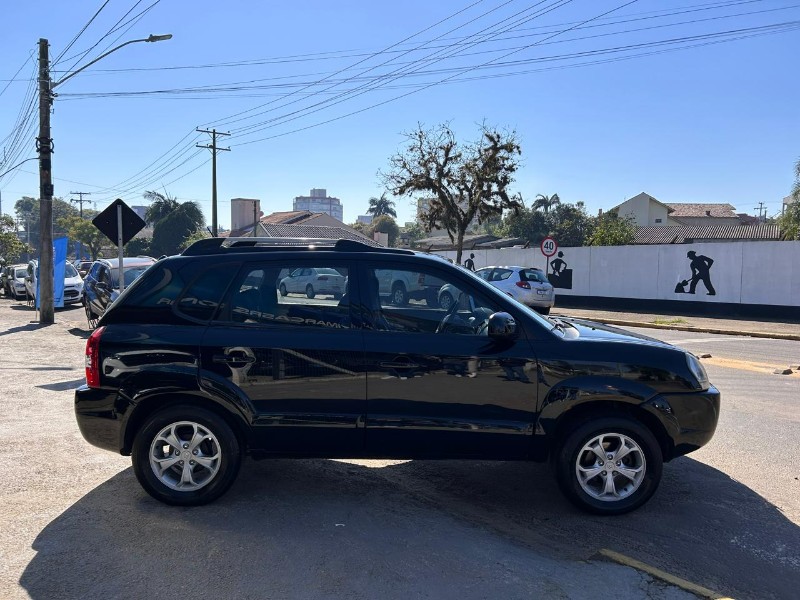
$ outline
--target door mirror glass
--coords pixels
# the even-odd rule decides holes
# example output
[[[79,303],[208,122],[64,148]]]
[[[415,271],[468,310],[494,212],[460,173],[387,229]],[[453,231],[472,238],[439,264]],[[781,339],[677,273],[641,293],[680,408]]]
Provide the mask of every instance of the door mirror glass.
[[[497,340],[514,340],[517,336],[517,327],[515,319],[509,313],[503,312],[498,312],[490,315],[488,322],[488,334],[490,338]]]

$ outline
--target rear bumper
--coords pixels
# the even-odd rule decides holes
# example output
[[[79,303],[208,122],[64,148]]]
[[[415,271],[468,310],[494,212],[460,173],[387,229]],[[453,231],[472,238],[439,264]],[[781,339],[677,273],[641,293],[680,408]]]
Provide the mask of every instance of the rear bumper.
[[[90,388],[84,384],[75,390],[74,405],[76,420],[81,433],[86,441],[95,446],[118,453],[122,453],[123,444],[122,433],[123,423],[117,401],[118,396],[115,390]]]

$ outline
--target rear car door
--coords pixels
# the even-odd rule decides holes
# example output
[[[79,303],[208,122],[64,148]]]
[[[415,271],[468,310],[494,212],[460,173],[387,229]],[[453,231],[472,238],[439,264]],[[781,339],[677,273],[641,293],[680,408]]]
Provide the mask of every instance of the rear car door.
[[[292,274],[310,272],[313,267],[333,268],[345,278],[350,274],[351,264],[331,257],[271,260],[267,259],[244,262],[234,279],[220,309],[204,334],[201,351],[201,385],[216,393],[231,396],[233,401],[244,402],[252,407],[254,441],[258,448],[276,453],[315,456],[351,456],[363,453],[366,406],[366,380],[363,368],[363,331],[357,326],[347,289],[343,298],[338,299],[332,294],[315,294],[314,298],[294,294],[280,295],[281,271],[288,268]],[[347,285],[355,282],[350,276]]]
[[[367,451],[372,456],[422,457],[525,458],[530,451],[537,406],[537,362],[524,335],[512,342],[497,343],[487,336],[486,323],[491,314],[506,309],[474,288],[466,274],[460,276],[454,268],[441,270],[427,264],[420,265],[367,263],[361,278],[362,303],[365,307],[365,343],[367,378]],[[393,304],[389,295],[381,292],[379,282],[385,280],[387,271],[393,271],[393,277],[411,281],[437,279],[457,296],[451,310],[444,310],[423,300],[411,300],[403,306]]]

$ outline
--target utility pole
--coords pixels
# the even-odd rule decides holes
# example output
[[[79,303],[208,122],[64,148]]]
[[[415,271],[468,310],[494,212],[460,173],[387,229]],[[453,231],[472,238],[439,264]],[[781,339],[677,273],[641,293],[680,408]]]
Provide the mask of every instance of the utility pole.
[[[759,222],[762,223],[764,222],[764,218],[763,218],[762,214],[764,211],[764,201],[760,202],[758,207],[754,207],[754,210],[758,209],[759,218]]]
[[[52,206],[53,189],[51,156],[53,152],[53,142],[51,137],[50,112],[52,101],[49,65],[49,40],[41,38],[39,42],[39,134],[36,140],[36,149],[39,155],[40,195],[40,236],[38,301],[40,306],[39,319],[40,324],[54,324],[54,284]]]
[[[212,237],[218,237],[217,197],[216,159],[217,151],[230,151],[230,148],[218,148],[216,144],[217,140],[217,135],[226,136],[230,136],[230,133],[217,132],[214,128],[210,131],[207,130],[197,129],[197,132],[209,134],[213,137],[211,145],[205,145],[195,144],[198,148],[212,149]]]
[[[87,195],[91,195],[91,192],[71,191],[69,194],[78,195],[80,199],[76,200],[71,198],[70,202],[79,204],[79,214],[81,219],[83,219],[83,204],[85,201],[83,197]],[[76,259],[80,261],[83,258],[82,253],[82,244],[79,240],[77,243]]]

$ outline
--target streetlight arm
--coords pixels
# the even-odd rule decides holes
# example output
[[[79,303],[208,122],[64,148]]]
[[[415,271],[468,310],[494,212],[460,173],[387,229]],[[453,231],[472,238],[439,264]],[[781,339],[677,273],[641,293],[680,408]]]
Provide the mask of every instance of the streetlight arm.
[[[127,45],[139,42],[156,42],[172,39],[172,34],[158,35],[151,35],[147,38],[130,40],[102,54],[79,69],[69,74],[57,81],[51,84],[50,88],[51,90],[58,86],[100,60],[112,53]]]

